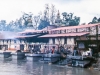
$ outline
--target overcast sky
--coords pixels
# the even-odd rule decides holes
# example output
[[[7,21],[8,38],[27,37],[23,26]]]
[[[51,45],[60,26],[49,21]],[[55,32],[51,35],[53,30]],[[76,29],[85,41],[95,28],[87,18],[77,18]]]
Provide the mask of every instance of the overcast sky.
[[[65,12],[69,12],[67,13],[73,12],[74,14],[75,15],[81,17],[81,23],[87,22],[85,23],[87,23],[91,21],[94,16],[99,17],[100,17],[100,0],[0,0],[0,20],[2,19],[7,20],[7,23],[12,20],[16,20],[18,18],[22,15],[21,11],[24,12],[31,12],[35,15],[39,12],[44,10],[44,8],[46,3],[50,4],[54,4],[56,8],[56,9],[60,11],[60,13]]]

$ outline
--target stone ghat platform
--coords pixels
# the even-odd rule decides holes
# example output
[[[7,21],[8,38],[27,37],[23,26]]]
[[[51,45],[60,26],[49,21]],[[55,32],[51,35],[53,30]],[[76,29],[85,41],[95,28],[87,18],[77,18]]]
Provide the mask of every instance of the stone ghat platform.
[[[68,58],[72,60],[72,63],[71,63],[73,67],[80,67],[87,68],[91,66],[93,66],[91,65],[97,61],[94,57],[86,56],[68,56]]]
[[[0,59],[7,58],[11,57],[11,52],[9,51],[0,51]]]
[[[60,54],[54,54],[48,53],[50,54],[41,53],[37,53],[39,54],[26,54],[26,59],[30,61],[36,61],[46,63],[55,63],[59,61],[61,56]]]
[[[10,58],[15,61],[20,60],[24,60],[25,58],[25,60],[33,62],[34,61],[45,63],[49,63],[56,64],[60,62],[61,60],[62,62],[59,64],[63,64],[63,60],[64,61],[67,62],[64,64],[68,65],[69,63],[69,58],[71,62],[70,63],[72,67],[80,67],[84,68],[89,67],[92,65],[95,60],[96,59],[92,57],[88,57],[76,56],[66,55],[66,58],[62,58],[62,55],[60,54],[55,54],[57,53],[51,54],[52,53],[47,54],[43,53],[34,53],[36,54],[32,53],[20,52],[16,52],[4,51],[0,51],[0,59],[4,60],[5,59],[9,59]]]
[[[26,57],[24,52],[18,52],[12,51],[14,52],[6,51],[0,51],[0,59],[3,59],[12,58],[13,61],[13,59],[20,60],[27,58]]]
[[[33,61],[31,62],[36,61],[46,63],[54,63],[59,62],[61,55],[59,54],[54,54],[48,53],[50,54],[41,53],[33,54],[35,53],[30,54],[32,53],[20,52],[16,52],[4,51],[0,51],[0,59],[4,59],[11,58],[13,60],[23,60],[24,59],[28,61]]]

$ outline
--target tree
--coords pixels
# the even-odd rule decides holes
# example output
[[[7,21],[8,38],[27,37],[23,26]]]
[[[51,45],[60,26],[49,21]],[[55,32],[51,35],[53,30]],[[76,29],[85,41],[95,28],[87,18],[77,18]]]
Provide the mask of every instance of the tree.
[[[28,14],[24,12],[22,16],[22,17],[24,21],[24,26],[25,28],[33,26],[32,23],[32,18],[33,14],[30,12],[28,13],[30,14]]]
[[[7,28],[7,31],[13,31],[14,30],[13,27],[14,21],[10,21],[6,28]]]
[[[18,23],[19,29],[23,29],[22,19],[23,20],[21,17],[18,19]]]
[[[75,20],[70,20],[69,23],[70,27],[71,26],[77,25],[76,24]]]
[[[79,25],[80,21],[80,17],[74,16],[73,18],[73,13],[69,13],[69,15],[67,12],[63,12],[62,15],[63,16],[62,23],[63,24],[66,26],[74,26]]]
[[[41,20],[39,25],[38,28],[40,30],[48,26],[49,24],[50,26],[50,22],[49,22],[45,20]]]
[[[99,22],[98,21],[97,17],[94,17],[92,20],[92,24]]]
[[[100,18],[94,17],[93,17],[92,21],[87,24],[91,24],[100,23]]]
[[[23,13],[22,17],[24,21],[24,25],[26,28],[28,24],[28,20],[27,22],[29,15],[25,13]]]
[[[6,30],[6,20],[1,20],[0,23],[0,30]]]
[[[34,16],[33,18],[34,24],[33,22],[33,27],[36,31],[38,28],[38,26],[40,22],[40,15],[42,14],[37,15],[39,16]]]
[[[98,18],[98,22],[100,23],[100,18]]]
[[[74,17],[75,25],[79,25],[80,21],[80,17],[75,17],[77,16]]]
[[[60,13],[58,9],[58,12],[56,16],[55,23],[56,26],[59,26],[60,25],[62,21],[60,17]]]
[[[45,4],[45,8],[44,12],[43,17],[44,20],[49,21],[49,16],[50,18],[49,11],[49,4]]]
[[[43,15],[43,16],[44,17],[40,18],[40,22],[38,28],[38,29],[42,29],[48,26],[49,24],[50,26],[49,14],[49,5],[47,4],[45,4],[45,9]]]
[[[66,20],[67,14],[67,12],[63,12],[62,15],[63,16],[63,20]]]
[[[51,6],[51,10],[50,13],[51,11],[50,19],[50,23],[52,26],[55,22],[55,16],[56,10],[55,5],[52,4]]]

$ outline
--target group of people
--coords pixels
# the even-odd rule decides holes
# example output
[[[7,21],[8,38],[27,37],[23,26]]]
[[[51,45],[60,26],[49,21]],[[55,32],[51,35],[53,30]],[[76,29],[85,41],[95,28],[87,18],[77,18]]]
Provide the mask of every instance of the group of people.
[[[62,46],[52,46],[50,49],[48,46],[44,46],[44,48],[42,48],[38,45],[30,47],[29,46],[29,51],[32,53],[48,53],[46,54],[50,53],[54,54],[52,53],[59,53],[57,54],[61,53],[68,54],[75,56],[79,55],[84,56],[92,56],[92,51],[90,47],[89,49],[85,51],[86,50],[80,50],[76,47],[75,46],[72,52],[69,48],[66,48]]]
[[[44,46],[44,48],[42,48],[38,45],[36,46],[29,47],[29,51],[32,53],[48,53],[46,54],[50,53],[54,54],[52,53],[58,53],[71,54],[71,51],[70,50],[66,48],[66,49],[62,46],[51,46],[51,48],[47,47],[49,46]]]

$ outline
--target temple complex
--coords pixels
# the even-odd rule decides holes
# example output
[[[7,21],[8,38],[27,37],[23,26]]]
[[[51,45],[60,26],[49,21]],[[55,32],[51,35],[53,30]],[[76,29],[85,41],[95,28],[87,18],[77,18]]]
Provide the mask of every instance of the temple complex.
[[[7,32],[3,33],[5,32],[0,32],[0,50],[4,49],[5,50],[13,50],[20,49],[24,51],[29,50],[29,47],[36,45],[40,45],[39,46],[41,49],[45,47],[46,45],[49,50],[50,48],[55,46],[56,49],[58,45],[59,46],[62,46],[72,51],[73,51],[73,48],[76,47],[81,50],[85,50],[89,48],[92,48],[96,53],[99,49],[100,51],[100,42],[99,44],[100,38],[100,24],[98,23],[96,24],[92,24],[82,25],[74,26],[62,27],[58,27],[54,25],[51,25],[41,30],[36,30],[28,29],[22,32],[15,33],[13,32],[8,32],[10,33]]]

